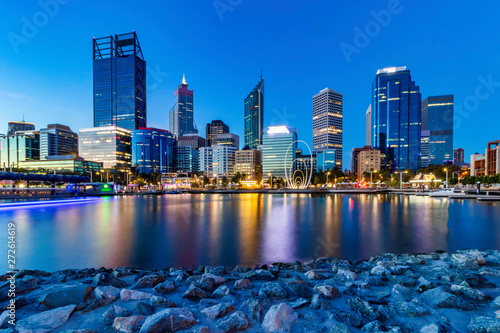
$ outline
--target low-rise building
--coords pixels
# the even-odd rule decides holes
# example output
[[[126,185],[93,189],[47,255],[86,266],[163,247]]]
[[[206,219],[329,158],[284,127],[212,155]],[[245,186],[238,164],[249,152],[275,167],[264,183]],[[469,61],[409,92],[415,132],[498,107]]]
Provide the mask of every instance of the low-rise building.
[[[212,147],[203,147],[198,150],[199,156],[199,172],[203,173],[203,175],[209,178],[213,178],[213,151]]]
[[[71,155],[55,155],[49,156],[44,160],[39,160],[23,161],[19,163],[19,167],[23,169],[39,171],[56,172],[65,172],[83,175],[88,175],[87,172],[99,172],[103,167],[103,163],[91,161],[87,161],[75,154]]]
[[[246,145],[243,150],[239,150],[235,152],[235,173],[239,172],[241,175],[245,175],[245,179],[250,179],[260,181],[262,178],[262,167],[261,169],[262,162],[261,153],[260,151],[251,149]]]
[[[233,146],[227,145],[212,145],[213,153],[213,176],[219,179],[225,177],[229,180],[234,176],[235,170],[235,153],[237,148]]]
[[[475,153],[471,155],[470,166],[470,176],[483,176],[487,175],[490,176],[500,174],[500,140],[489,142],[484,154]]]
[[[369,150],[360,151],[357,157],[358,159],[358,169],[357,171],[358,179],[362,178],[364,172],[375,171],[380,171],[381,165],[381,150],[371,149]]]

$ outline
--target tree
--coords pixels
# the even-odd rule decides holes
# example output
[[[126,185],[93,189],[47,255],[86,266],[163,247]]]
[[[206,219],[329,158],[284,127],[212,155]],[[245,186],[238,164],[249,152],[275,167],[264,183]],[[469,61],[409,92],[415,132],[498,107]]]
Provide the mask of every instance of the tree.
[[[210,181],[208,177],[207,176],[203,176],[202,182],[203,186],[204,186],[210,183]]]
[[[222,184],[225,188],[227,186],[228,182],[228,180],[226,176],[223,176],[222,180]]]

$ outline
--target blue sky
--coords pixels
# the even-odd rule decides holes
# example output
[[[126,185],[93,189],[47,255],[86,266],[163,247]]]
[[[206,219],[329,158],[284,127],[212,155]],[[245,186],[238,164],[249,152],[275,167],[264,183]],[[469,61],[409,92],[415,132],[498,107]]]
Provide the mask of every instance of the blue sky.
[[[312,96],[327,86],[344,94],[344,167],[349,167],[350,149],[365,145],[365,112],[370,102],[371,86],[377,69],[389,66],[408,66],[424,98],[430,95],[455,94],[455,147],[464,147],[466,158],[475,151],[484,152],[487,142],[500,139],[498,116],[500,109],[500,37],[498,24],[499,2],[419,1],[403,0],[350,2],[344,1],[252,1],[248,0],[184,1],[108,1],[44,0],[9,3],[0,14],[0,133],[6,133],[7,121],[24,119],[35,123],[38,129],[55,122],[68,125],[74,130],[92,126],[92,38],[136,30],[148,67],[148,125],[168,129],[168,112],[175,101],[173,93],[185,73],[188,84],[195,92],[194,110],[197,125],[203,135],[205,124],[213,119],[221,119],[229,125],[232,132],[243,136],[244,98],[259,80],[261,61],[265,80],[265,125],[286,123],[297,128],[300,139],[312,143]],[[378,22],[373,13],[390,12]],[[365,39],[356,39],[359,30],[369,33]],[[357,49],[347,57],[341,48]]]

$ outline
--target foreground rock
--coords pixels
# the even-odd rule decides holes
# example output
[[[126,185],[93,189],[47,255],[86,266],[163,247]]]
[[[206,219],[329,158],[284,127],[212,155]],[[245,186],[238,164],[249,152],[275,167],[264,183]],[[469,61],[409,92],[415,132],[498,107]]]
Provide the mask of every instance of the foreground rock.
[[[22,332],[24,331],[29,332],[35,332],[44,330],[49,331],[53,330],[65,324],[68,319],[73,311],[76,307],[76,305],[69,305],[67,306],[58,308],[53,310],[45,311],[22,320],[17,323],[16,329]]]

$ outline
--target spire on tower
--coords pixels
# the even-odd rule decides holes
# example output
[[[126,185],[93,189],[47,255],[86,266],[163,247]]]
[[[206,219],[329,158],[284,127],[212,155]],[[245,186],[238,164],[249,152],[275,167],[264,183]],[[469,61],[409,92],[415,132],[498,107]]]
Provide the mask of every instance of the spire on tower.
[[[260,68],[260,73],[261,75],[260,76],[262,81],[262,63],[261,61]]]
[[[183,74],[182,84],[185,85],[187,85],[187,83],[185,79],[185,74]]]

